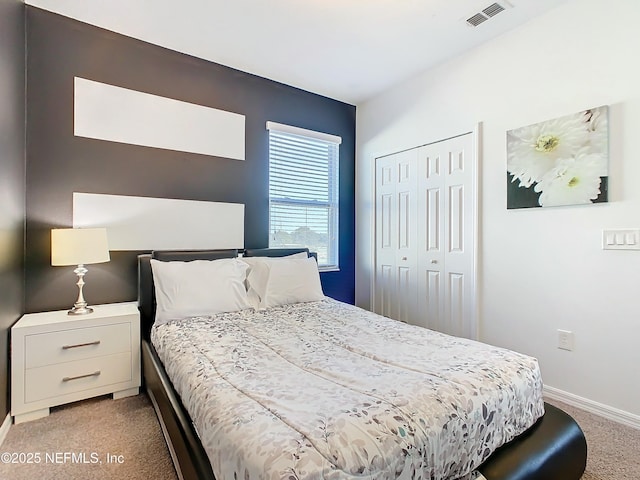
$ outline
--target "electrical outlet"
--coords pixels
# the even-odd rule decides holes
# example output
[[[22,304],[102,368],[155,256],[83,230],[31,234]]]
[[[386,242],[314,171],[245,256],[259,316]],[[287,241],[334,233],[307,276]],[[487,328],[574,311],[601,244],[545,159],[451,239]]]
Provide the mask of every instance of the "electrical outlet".
[[[558,329],[558,348],[561,349],[571,351],[574,349],[574,336],[573,332],[565,330]]]

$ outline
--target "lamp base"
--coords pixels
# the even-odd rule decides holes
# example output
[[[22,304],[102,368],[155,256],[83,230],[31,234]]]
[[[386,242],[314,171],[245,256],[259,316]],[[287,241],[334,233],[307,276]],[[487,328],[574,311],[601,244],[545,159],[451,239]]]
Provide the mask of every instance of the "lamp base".
[[[66,313],[69,315],[80,315],[89,314],[93,312],[93,308],[85,306],[80,307],[74,306],[74,307]]]
[[[72,309],[68,311],[68,315],[82,315],[89,314],[93,312],[92,308],[88,307],[83,295],[83,287],[85,283],[83,279],[88,270],[84,266],[83,264],[79,264],[77,268],[73,271],[78,275],[78,280],[77,285],[79,289],[78,298],[74,305]]]

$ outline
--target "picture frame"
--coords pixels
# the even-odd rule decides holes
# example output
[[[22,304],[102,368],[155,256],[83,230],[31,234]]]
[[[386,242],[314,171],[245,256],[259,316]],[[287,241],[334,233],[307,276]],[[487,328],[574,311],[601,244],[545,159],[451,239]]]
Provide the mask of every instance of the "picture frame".
[[[568,115],[510,130],[506,132],[507,146],[507,209],[593,204],[608,201],[609,126],[608,105],[584,110]]]

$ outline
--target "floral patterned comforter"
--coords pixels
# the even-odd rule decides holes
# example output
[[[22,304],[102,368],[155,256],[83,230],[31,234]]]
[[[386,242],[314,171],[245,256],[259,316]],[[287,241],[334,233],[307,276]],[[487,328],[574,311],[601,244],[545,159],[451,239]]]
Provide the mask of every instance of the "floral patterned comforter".
[[[337,301],[327,300],[277,307],[263,311],[247,310],[170,322],[152,328],[153,343],[198,432],[218,480],[337,479],[474,479],[476,469],[496,448],[526,430],[544,413],[541,376],[536,359],[510,351],[397,322]]]

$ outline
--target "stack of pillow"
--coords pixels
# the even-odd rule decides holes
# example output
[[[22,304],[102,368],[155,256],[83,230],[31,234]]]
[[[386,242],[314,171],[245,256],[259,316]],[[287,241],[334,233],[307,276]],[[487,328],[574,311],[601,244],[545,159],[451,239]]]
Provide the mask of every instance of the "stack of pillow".
[[[252,308],[258,310],[288,304],[322,300],[324,296],[321,287],[317,263],[315,259],[303,252],[285,257],[250,257],[213,260],[175,261],[166,262],[151,259],[157,306],[155,324],[164,323],[170,320],[242,310]]]

